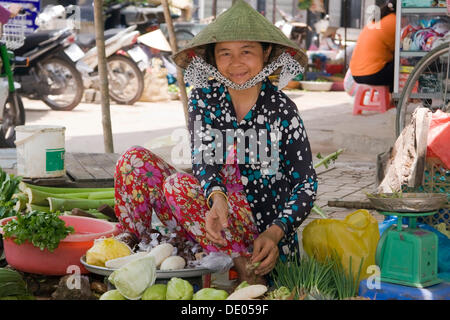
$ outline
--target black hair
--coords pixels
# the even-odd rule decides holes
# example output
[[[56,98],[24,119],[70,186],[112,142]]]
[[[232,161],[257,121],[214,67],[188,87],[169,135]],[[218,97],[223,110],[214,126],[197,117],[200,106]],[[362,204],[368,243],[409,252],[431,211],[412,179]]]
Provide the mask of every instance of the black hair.
[[[382,1],[377,0],[376,3],[380,8],[380,19],[381,19],[388,15],[392,13],[396,14],[396,5],[397,1],[395,0],[380,0]]]
[[[215,47],[216,43],[214,43],[206,45],[205,60],[208,63],[214,66],[215,67],[217,67],[215,60],[215,53],[214,55]],[[265,51],[272,45],[270,43],[264,42],[260,42],[260,43],[264,52]]]

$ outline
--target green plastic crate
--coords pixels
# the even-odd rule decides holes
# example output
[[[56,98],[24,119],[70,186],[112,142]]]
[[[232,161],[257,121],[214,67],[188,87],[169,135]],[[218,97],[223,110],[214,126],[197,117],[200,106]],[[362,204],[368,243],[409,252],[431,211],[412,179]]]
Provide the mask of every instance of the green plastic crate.
[[[445,193],[447,196],[447,205],[439,210],[435,215],[417,219],[419,223],[425,223],[432,226],[437,224],[444,223],[446,224],[448,230],[450,230],[450,170],[446,168],[440,159],[436,158],[427,158],[424,173],[424,177],[422,185],[415,190],[405,187],[401,188],[405,192],[416,192],[439,193]]]

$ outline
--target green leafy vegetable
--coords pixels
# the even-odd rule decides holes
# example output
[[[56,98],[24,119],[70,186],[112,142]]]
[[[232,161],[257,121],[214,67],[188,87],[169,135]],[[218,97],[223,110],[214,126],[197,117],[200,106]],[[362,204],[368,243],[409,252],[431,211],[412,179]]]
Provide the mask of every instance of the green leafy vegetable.
[[[167,285],[166,300],[192,300],[193,296],[193,288],[191,284],[186,280],[180,278],[174,277],[169,280],[169,281]]]
[[[74,233],[74,228],[70,226],[66,227],[64,221],[59,218],[57,214],[51,213],[47,213],[34,210],[28,213],[17,215],[15,219],[8,221],[3,228],[5,238],[10,238],[14,239],[14,242],[20,245],[27,241],[31,243],[42,250],[47,249],[52,252],[57,248],[61,240],[67,237],[68,234]]]
[[[21,181],[22,177],[17,177],[13,175],[8,174],[0,168],[0,219],[16,215],[16,211],[14,207],[18,199],[13,197],[14,194],[19,191],[18,187]]]
[[[104,293],[100,296],[99,300],[127,300],[117,289],[113,289]]]
[[[319,153],[316,155],[317,159],[322,160],[314,166],[315,169],[323,165],[327,169],[331,162],[335,162],[338,159],[339,155],[345,151],[344,149],[340,149],[335,152],[325,157],[325,158]],[[314,212],[315,212],[325,219],[328,218],[327,214],[316,204],[314,204],[312,210]]]
[[[203,288],[195,293],[193,297],[193,300],[226,300],[228,296],[228,293],[224,290],[217,289],[213,288]]]
[[[324,165],[327,170],[331,162],[334,162],[338,159],[339,155],[345,151],[344,149],[340,149],[333,153],[332,153],[324,158],[323,157],[319,152],[316,156],[321,161],[314,165],[314,168],[317,168],[321,166],[322,165]]]
[[[167,285],[165,284],[153,284],[153,285],[147,288],[142,295],[141,300],[166,300]]]
[[[145,290],[152,285],[153,285],[156,279],[156,265],[155,258],[148,255],[126,264],[112,273],[108,278],[108,279],[124,297],[130,300],[136,300],[140,299]]]

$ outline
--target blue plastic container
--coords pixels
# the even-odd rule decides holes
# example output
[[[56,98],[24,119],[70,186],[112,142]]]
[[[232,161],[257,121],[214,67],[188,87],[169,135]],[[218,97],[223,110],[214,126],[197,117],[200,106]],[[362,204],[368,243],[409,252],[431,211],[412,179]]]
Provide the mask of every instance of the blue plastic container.
[[[450,300],[450,282],[443,282],[439,284],[425,288],[419,288],[411,287],[389,283],[381,282],[379,288],[369,289],[367,280],[361,280],[359,288],[359,296],[369,298],[375,300]]]

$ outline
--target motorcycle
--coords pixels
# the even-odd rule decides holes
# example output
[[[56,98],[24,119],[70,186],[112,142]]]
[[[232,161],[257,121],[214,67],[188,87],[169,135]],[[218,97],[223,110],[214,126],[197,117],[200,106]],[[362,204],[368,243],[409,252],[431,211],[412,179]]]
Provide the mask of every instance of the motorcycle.
[[[15,80],[20,83],[21,87],[18,91],[20,95],[24,96],[30,99],[41,100],[54,110],[67,111],[74,109],[82,99],[84,90],[81,75],[77,70],[74,63],[80,56],[75,56],[71,46],[75,41],[75,35],[71,29],[68,28],[54,31],[47,30],[34,32],[26,36],[24,45],[13,51],[15,55],[28,58],[29,62],[29,67],[18,69],[15,75]]]
[[[277,8],[277,10],[280,14],[283,20],[275,22],[275,26],[279,28],[289,39],[295,42],[302,48],[306,48],[306,41],[308,32],[312,31],[311,27],[304,23],[296,21],[296,17],[293,17],[287,14],[281,9]]]
[[[113,29],[105,31],[105,50],[107,61],[107,67],[109,86],[109,96],[116,102],[120,104],[132,105],[139,100],[142,95],[144,88],[144,73],[148,62],[148,58],[146,54],[140,47],[136,45],[139,34],[135,25],[121,30]],[[97,48],[93,47],[87,51],[81,59],[76,63],[76,67],[82,75],[85,88],[100,90],[100,84],[98,72],[98,65]],[[95,40],[94,35],[84,35],[78,37],[78,45],[86,50]]]
[[[21,98],[17,93],[16,88],[20,85],[14,82],[14,71],[16,67],[25,67],[28,62],[26,58],[19,57],[14,55],[11,49],[19,47],[23,44],[23,37],[18,30],[23,23],[15,24],[14,21],[21,21],[21,16],[23,16],[23,11],[21,14],[4,26],[0,25],[0,36],[2,36],[0,43],[0,147],[6,147],[11,148],[15,147],[14,141],[16,136],[15,131],[16,126],[25,124],[25,109]],[[9,28],[13,29],[14,35],[9,34]],[[7,31],[3,32],[5,28]]]
[[[139,35],[139,31],[135,31],[136,25],[124,29],[119,24],[118,28],[109,29],[104,32],[105,40],[105,51],[106,55],[110,97],[119,104],[126,104],[131,105],[140,99],[144,88],[144,73],[148,63],[148,59],[145,53],[136,43]],[[100,90],[100,81],[98,73],[98,60],[95,35],[88,33],[77,35],[75,43],[68,48],[66,53],[76,62],[76,69],[80,73],[83,83],[85,89],[89,89]],[[65,8],[60,5],[51,5],[46,7],[39,18],[40,24],[40,28],[50,29],[54,27],[57,21],[60,25],[70,27],[73,21],[67,13],[76,13],[76,6],[69,6]],[[126,4],[119,4],[112,6],[103,13],[108,18],[113,12],[119,12]]]

